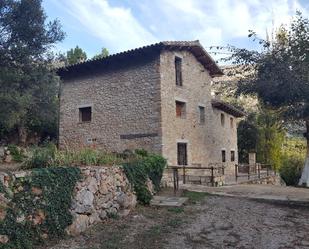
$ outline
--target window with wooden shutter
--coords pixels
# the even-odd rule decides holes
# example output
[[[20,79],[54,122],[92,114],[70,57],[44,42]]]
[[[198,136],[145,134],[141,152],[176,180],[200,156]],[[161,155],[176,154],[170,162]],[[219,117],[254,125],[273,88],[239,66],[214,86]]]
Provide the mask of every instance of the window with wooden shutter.
[[[176,102],[176,117],[185,118],[186,110],[185,102],[177,101]]]
[[[92,116],[92,108],[90,107],[82,107],[84,108],[79,108],[79,121],[82,122],[91,122]]]
[[[222,157],[222,162],[226,162],[226,151],[224,150],[221,151]]]

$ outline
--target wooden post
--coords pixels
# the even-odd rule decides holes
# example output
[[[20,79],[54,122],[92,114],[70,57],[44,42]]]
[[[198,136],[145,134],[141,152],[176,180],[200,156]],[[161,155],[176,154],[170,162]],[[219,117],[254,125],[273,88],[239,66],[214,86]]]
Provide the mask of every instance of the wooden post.
[[[238,173],[238,166],[239,165],[235,164],[235,179],[237,183]]]
[[[248,181],[250,178],[250,165],[248,165]]]
[[[267,176],[269,176],[269,169],[268,164],[266,168],[267,168]]]
[[[185,177],[186,179],[185,170],[185,166],[183,166],[183,184],[186,184],[186,180]]]
[[[176,190],[177,187],[176,182],[176,170],[177,169],[173,168],[173,177],[174,191],[174,195],[176,195],[177,188]]]
[[[212,187],[214,187],[214,168],[212,165],[211,170],[211,177]]]
[[[260,172],[261,166],[262,165],[258,164],[258,179],[260,179]]]

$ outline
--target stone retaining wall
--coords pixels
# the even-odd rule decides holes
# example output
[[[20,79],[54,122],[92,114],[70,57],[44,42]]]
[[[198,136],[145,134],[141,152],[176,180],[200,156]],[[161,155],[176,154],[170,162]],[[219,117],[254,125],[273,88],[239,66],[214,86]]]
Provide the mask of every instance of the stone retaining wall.
[[[258,179],[249,180],[244,182],[240,182],[239,184],[255,184],[272,185],[283,186],[287,185],[285,183],[279,175],[274,175],[272,176],[268,176]]]
[[[101,222],[111,217],[127,215],[136,204],[136,197],[126,176],[122,168],[117,166],[95,166],[91,167],[81,167],[82,180],[78,181],[74,189],[70,211],[73,217],[72,224],[66,228],[66,232],[71,235],[75,235],[86,230],[87,228],[95,223]],[[8,173],[0,172],[0,180],[7,192],[12,193],[8,196],[0,192],[0,220],[4,220],[7,212],[6,208],[13,200],[15,194],[21,194],[25,191],[30,191],[33,198],[40,198],[44,190],[37,188],[33,188],[28,190],[23,188],[10,190],[10,186],[14,186],[14,181],[27,177],[31,177],[31,171],[17,171]],[[34,225],[41,225],[46,218],[46,215],[42,214],[42,210],[33,210],[33,214],[28,217],[23,217],[23,221],[15,221],[22,222],[30,217]],[[0,236],[0,243],[7,243],[8,236],[4,235],[0,235],[6,237],[2,240]],[[48,239],[48,233],[44,236]],[[28,196],[25,192],[25,196]]]
[[[73,235],[81,232],[91,225],[117,215],[124,216],[128,214],[132,208],[134,208],[136,204],[136,197],[132,190],[129,182],[122,169],[119,167],[112,166],[114,167],[86,167],[82,169],[83,180],[77,183],[72,203],[71,212],[73,216],[73,224],[67,228],[67,233]]]

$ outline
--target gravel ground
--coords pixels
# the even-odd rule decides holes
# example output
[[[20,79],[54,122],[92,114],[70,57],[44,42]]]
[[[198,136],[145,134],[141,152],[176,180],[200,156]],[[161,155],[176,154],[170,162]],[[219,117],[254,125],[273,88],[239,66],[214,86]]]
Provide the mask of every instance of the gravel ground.
[[[184,230],[180,231],[170,239],[167,248],[192,248],[196,249],[203,248],[247,248],[266,249],[309,248],[309,208],[277,205],[236,198],[220,197],[209,197],[204,205],[201,206],[202,211],[194,221],[189,224]]]
[[[74,238],[63,240],[49,247],[44,245],[44,248],[55,249],[63,249],[110,248],[147,249],[164,248],[189,249],[212,248],[275,249],[288,249],[309,248],[309,209],[304,207],[288,206],[260,202],[239,198],[208,196],[203,200],[186,205],[183,209],[175,209],[144,207],[139,207],[134,213],[123,219],[114,220],[104,224],[99,224],[85,233]]]

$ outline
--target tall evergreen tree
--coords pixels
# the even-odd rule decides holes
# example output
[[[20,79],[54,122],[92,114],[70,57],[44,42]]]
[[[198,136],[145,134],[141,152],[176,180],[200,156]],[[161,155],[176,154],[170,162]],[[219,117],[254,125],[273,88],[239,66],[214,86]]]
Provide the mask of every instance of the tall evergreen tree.
[[[67,54],[67,62],[69,65],[79,63],[84,61],[87,60],[87,56],[86,52],[83,51],[80,47],[76,46],[73,50],[73,48],[68,51]]]
[[[52,69],[51,58],[49,52],[54,44],[64,39],[64,34],[61,29],[60,23],[57,20],[49,22],[46,21],[47,17],[44,12],[41,0],[2,0],[0,3],[0,107],[0,136],[2,137],[8,132],[14,130],[18,131],[19,141],[21,144],[25,143],[29,129],[36,127],[42,129],[42,125],[51,122],[55,123],[57,117],[56,102],[58,78]]]

